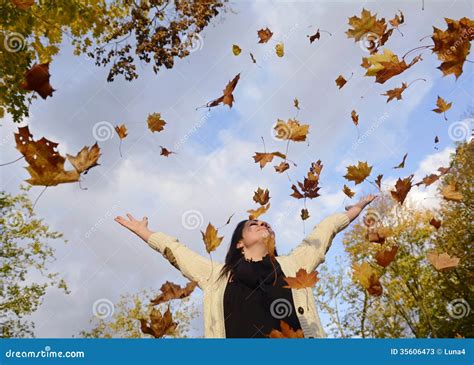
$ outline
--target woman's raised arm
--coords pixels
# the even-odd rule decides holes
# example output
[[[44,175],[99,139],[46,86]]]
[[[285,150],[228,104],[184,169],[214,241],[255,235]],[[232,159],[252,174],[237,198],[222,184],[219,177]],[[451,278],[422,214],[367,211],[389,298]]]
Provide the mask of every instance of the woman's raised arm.
[[[178,241],[176,237],[170,236],[162,232],[154,232],[148,229],[148,218],[144,217],[140,221],[135,219],[132,215],[127,214],[128,220],[124,217],[118,216],[114,220],[134,233],[146,242],[151,247],[162,254],[168,261],[186,277],[190,280],[197,282],[199,287],[203,288],[211,274],[212,268],[212,262],[208,259],[198,254]]]

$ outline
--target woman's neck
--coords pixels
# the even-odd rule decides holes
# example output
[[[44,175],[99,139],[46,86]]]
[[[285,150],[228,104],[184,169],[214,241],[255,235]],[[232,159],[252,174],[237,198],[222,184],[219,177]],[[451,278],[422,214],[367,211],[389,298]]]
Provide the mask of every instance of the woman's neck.
[[[266,246],[262,243],[263,244],[256,244],[249,247],[244,248],[244,255],[245,259],[254,261],[258,261],[262,260],[264,256],[268,255],[268,250]]]

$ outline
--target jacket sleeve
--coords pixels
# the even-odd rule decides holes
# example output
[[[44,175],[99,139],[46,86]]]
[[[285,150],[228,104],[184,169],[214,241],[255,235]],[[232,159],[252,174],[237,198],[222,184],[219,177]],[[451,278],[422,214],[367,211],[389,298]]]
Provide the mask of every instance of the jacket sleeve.
[[[213,266],[212,261],[200,255],[179,242],[179,241],[176,237],[170,236],[162,232],[154,232],[150,237],[147,242],[150,247],[159,252],[177,269],[187,278],[192,281],[196,281],[201,290],[209,278],[212,272]]]
[[[350,221],[349,217],[344,213],[336,213],[327,217],[317,224],[313,229],[303,240],[299,245],[290,252],[288,256],[293,260],[298,268],[304,268],[309,272],[314,271],[319,265],[325,261],[325,256],[331,245],[333,239],[337,233],[341,231],[349,225]]]

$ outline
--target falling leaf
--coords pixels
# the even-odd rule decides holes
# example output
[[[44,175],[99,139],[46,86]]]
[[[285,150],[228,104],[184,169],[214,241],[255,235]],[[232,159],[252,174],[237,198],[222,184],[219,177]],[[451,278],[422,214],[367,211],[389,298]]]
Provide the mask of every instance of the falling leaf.
[[[251,53],[250,52],[250,56],[253,63],[256,63],[256,60],[253,54]]]
[[[404,23],[404,14],[399,10],[400,15],[396,14],[395,15],[393,19],[389,20],[389,22],[393,27],[397,27],[402,24]]]
[[[257,191],[254,192],[253,200],[257,203],[261,205],[263,205],[267,204],[270,198],[269,194],[269,190],[267,189],[264,190],[259,187],[258,187]]]
[[[299,110],[300,110],[299,103],[299,101],[296,97],[294,100],[294,107]]]
[[[435,136],[434,141],[435,144],[439,143],[439,137],[437,136]]]
[[[340,90],[347,82],[347,80],[341,75],[339,75],[337,79],[335,81],[337,85],[339,88]]]
[[[399,165],[393,167],[394,169],[403,168],[405,167],[405,163],[407,156],[407,152],[403,157],[402,161],[399,164]]]
[[[286,159],[286,155],[277,151],[276,152],[266,153],[264,153],[256,152],[254,156],[253,157],[255,162],[260,164],[260,167],[262,170],[265,165],[273,160],[273,157],[279,157],[285,159]]]
[[[275,257],[275,238],[273,234],[269,234],[265,237],[264,242],[264,244],[270,257]]]
[[[308,133],[309,124],[301,124],[298,120],[290,118],[287,123],[280,119],[277,120],[277,123],[274,128],[276,132],[275,136],[279,139],[286,140],[290,140],[296,142],[305,141]]]
[[[223,237],[219,237],[217,229],[210,223],[209,222],[205,233],[201,231],[202,237],[206,247],[206,251],[209,253],[213,251],[219,246],[223,239]]]
[[[66,154],[68,161],[72,164],[79,174],[83,173],[86,174],[92,168],[99,165],[97,162],[101,154],[99,146],[98,147],[97,141],[93,146],[89,148],[86,146],[81,149],[76,156],[71,156],[73,155]]]
[[[457,202],[463,200],[463,194],[456,190],[455,182],[451,181],[449,184],[444,187],[441,193],[442,193],[444,199],[450,201],[455,201]]]
[[[282,161],[279,165],[275,166],[274,165],[275,170],[279,173],[283,173],[285,171],[290,167],[289,163]]]
[[[431,225],[437,229],[439,229],[441,226],[441,222],[442,224],[441,220],[438,220],[433,217],[432,217],[429,222],[430,224]]]
[[[401,87],[388,90],[385,94],[380,94],[383,95],[388,96],[387,101],[387,103],[395,98],[398,100],[401,100],[403,91],[407,89],[408,85],[404,82],[402,82],[402,86]]]
[[[382,174],[379,174],[376,179],[375,182],[379,189],[380,191],[381,189],[381,184],[383,176]]]
[[[321,195],[317,192],[320,190],[319,183],[319,179],[321,171],[323,167],[320,159],[316,163],[314,162],[312,163],[309,171],[302,184],[299,180],[297,183],[302,192],[299,191],[297,186],[293,184],[290,188],[294,191],[290,196],[297,198],[297,199],[308,198],[312,199]]]
[[[448,103],[442,98],[439,96],[438,96],[436,104],[438,108],[432,109],[434,112],[439,113],[443,113],[444,115],[444,119],[447,120],[445,113],[445,112],[451,108],[452,104],[452,102]]]
[[[426,176],[421,181],[413,185],[417,185],[423,184],[426,186],[428,186],[432,184],[439,179],[440,176],[439,176],[435,174],[431,174]]]
[[[306,36],[310,38],[309,39],[310,43],[313,43],[317,38],[319,41],[320,37],[320,33],[319,28],[315,34],[310,36],[308,35]]]
[[[66,159],[57,152],[58,143],[53,142],[43,137],[37,141],[33,140],[33,137],[29,130],[28,126],[18,128],[18,133],[15,133],[16,147],[24,157],[28,164],[27,170],[30,174],[31,178],[26,181],[32,185],[53,186],[63,183],[78,182],[81,174],[76,169],[70,170],[64,170],[64,164]],[[78,161],[85,153],[78,152]],[[93,146],[92,150],[97,151]]]
[[[370,175],[372,168],[372,166],[368,166],[367,162],[363,162],[359,161],[357,166],[353,165],[347,166],[347,173],[343,177],[350,181],[354,181],[356,185],[361,183]]]
[[[241,48],[239,46],[234,44],[232,48],[232,51],[235,56],[238,56],[241,52]]]
[[[355,110],[352,110],[351,114],[351,118],[355,126],[356,125],[357,127],[358,123],[359,117]]]
[[[267,204],[267,205],[259,207],[258,209],[254,210],[248,210],[246,211],[251,214],[249,214],[249,219],[251,220],[256,219],[261,215],[267,212],[270,207],[270,203]]]
[[[361,265],[353,264],[353,275],[359,282],[368,292],[370,294],[376,296],[380,296],[383,292],[383,288],[379,280],[379,276],[376,270],[371,267],[367,262],[363,262]]]
[[[444,76],[451,74],[455,74],[456,80],[463,73],[463,66],[466,59],[470,52],[471,42],[474,38],[474,32],[471,31],[474,27],[474,22],[468,18],[464,17],[458,21],[444,17],[448,27],[445,31],[443,31],[433,26],[432,40],[434,44],[432,52],[437,54],[438,59],[442,61],[441,65],[437,68],[441,70]]]
[[[409,191],[411,190],[412,186],[412,180],[414,175],[413,174],[403,179],[399,178],[398,179],[395,185],[395,190],[390,191],[392,198],[399,202],[402,205]]]
[[[150,315],[150,322],[145,319],[140,319],[141,327],[141,331],[145,334],[149,334],[156,338],[161,338],[165,335],[172,334],[176,328],[178,324],[173,321],[169,306],[163,316],[157,308],[153,308]]]
[[[166,281],[161,287],[160,289],[162,293],[155,298],[151,300],[152,305],[157,305],[170,300],[175,299],[181,299],[189,296],[193,291],[197,285],[197,282],[193,281],[188,282],[184,288],[181,288],[181,286],[168,281]]]
[[[153,113],[148,115],[147,121],[148,127],[151,132],[159,132],[163,130],[166,123],[161,117],[161,113]]]
[[[220,97],[206,104],[206,107],[214,107],[218,105],[222,102],[223,104],[227,105],[231,108],[233,104],[234,101],[233,92],[240,78],[240,73],[235,76],[233,80],[229,81],[229,82],[226,87],[223,91],[223,96]]]
[[[403,60],[400,62],[397,56],[393,54],[390,50],[385,48],[383,54],[375,54],[371,56],[367,57],[363,57],[363,61],[361,66],[367,69],[365,76],[376,76],[376,82],[382,84],[389,79],[403,72],[419,61],[422,57],[417,56],[407,65],[405,61]]]
[[[344,194],[350,198],[352,198],[355,194],[355,192],[354,192],[346,185],[344,185],[343,190]]]
[[[23,89],[30,91],[35,91],[44,99],[52,95],[55,90],[52,87],[49,82],[50,78],[49,67],[49,62],[41,64],[34,64],[31,69],[26,72],[25,77],[25,81],[19,86]]]
[[[283,57],[284,55],[284,44],[281,42],[280,42],[275,45],[275,50],[278,57]]]
[[[121,140],[125,139],[128,133],[127,129],[125,125],[126,124],[123,124],[119,126],[115,126],[115,130]]]
[[[167,157],[171,154],[178,154],[175,152],[171,151],[164,147],[160,145],[161,150],[160,155],[162,155],[166,157]]]
[[[389,233],[388,229],[384,227],[371,227],[368,231],[367,238],[370,242],[375,243],[384,244]]]
[[[310,217],[309,212],[306,208],[303,208],[301,211],[300,215],[302,220],[304,221],[305,220],[309,218]]]
[[[379,265],[383,267],[387,267],[394,259],[399,247],[396,244],[389,249],[384,249],[377,252],[375,256],[376,261]]]
[[[443,271],[451,269],[457,267],[459,263],[460,259],[454,256],[451,256],[445,252],[441,254],[436,253],[435,251],[432,251],[427,253],[427,257],[430,263],[434,266],[437,271]]]
[[[301,289],[314,287],[316,283],[319,279],[317,276],[318,272],[316,271],[309,273],[303,268],[300,268],[296,273],[296,277],[285,277],[283,278],[288,285],[282,287],[284,288],[297,289]]]
[[[266,43],[271,38],[273,34],[269,29],[268,26],[267,28],[258,30],[259,43]]]
[[[270,333],[267,337],[272,338],[304,338],[304,334],[301,328],[295,331],[294,330],[291,326],[282,320],[280,320],[280,330],[274,329],[272,329]]]

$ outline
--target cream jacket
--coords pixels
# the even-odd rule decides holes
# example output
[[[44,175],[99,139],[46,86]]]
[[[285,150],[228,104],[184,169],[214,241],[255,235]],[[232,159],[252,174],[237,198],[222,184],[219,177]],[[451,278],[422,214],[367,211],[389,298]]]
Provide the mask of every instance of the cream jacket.
[[[229,275],[221,280],[217,280],[223,264],[214,262],[198,254],[181,243],[176,238],[161,232],[154,232],[148,240],[148,245],[160,253],[189,280],[196,281],[203,292],[204,300],[204,337],[209,338],[225,338],[225,325],[223,301],[224,293]],[[319,265],[325,261],[325,256],[336,234],[349,225],[350,221],[348,216],[344,213],[337,213],[329,216],[316,225],[306,238],[286,256],[275,256],[286,276],[295,276],[297,271],[302,267],[308,272],[314,271]],[[311,288],[291,289],[296,310],[305,338],[328,337],[322,327]]]

